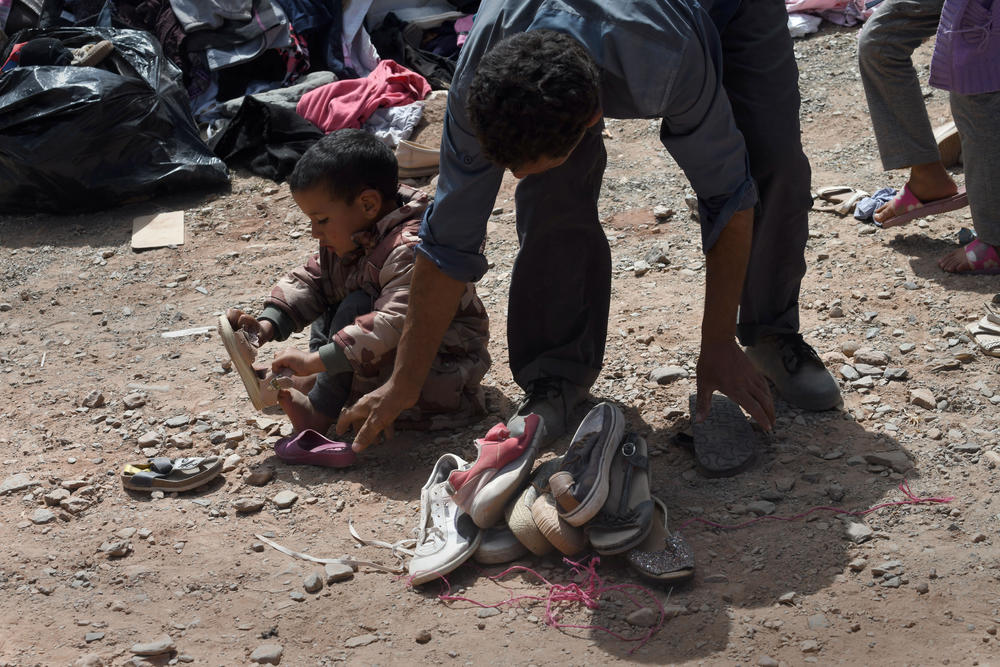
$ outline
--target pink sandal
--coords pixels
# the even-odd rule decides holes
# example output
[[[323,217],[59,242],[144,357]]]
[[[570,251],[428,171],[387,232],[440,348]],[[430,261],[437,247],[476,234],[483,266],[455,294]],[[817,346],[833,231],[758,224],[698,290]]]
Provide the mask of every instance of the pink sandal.
[[[951,273],[977,275],[1000,275],[1000,257],[995,247],[976,239],[963,247],[968,263],[971,268],[967,270],[954,271]]]
[[[943,198],[926,202],[919,200],[912,192],[907,182],[902,189],[890,202],[896,215],[881,223],[884,228],[898,226],[919,218],[955,210],[968,206],[968,198],[964,186],[960,186],[956,194]]]

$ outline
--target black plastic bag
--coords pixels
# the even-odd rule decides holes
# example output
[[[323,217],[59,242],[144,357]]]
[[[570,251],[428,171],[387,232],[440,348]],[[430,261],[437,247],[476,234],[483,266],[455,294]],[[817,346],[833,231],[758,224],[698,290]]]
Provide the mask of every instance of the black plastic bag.
[[[55,37],[71,49],[103,38],[112,41],[116,49],[97,67],[54,66],[18,67],[0,75],[0,212],[46,212],[69,213],[98,210],[163,194],[219,187],[228,184],[227,167],[204,145],[193,122],[186,94],[180,84],[180,71],[164,58],[158,42],[148,33],[131,30],[69,27],[45,30],[33,29],[15,34],[5,52],[15,44],[39,37]],[[0,54],[0,65],[6,60],[8,53]]]

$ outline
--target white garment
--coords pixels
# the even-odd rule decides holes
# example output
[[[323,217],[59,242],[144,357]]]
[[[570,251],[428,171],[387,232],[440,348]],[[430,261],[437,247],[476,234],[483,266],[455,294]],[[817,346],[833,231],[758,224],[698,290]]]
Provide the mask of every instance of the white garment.
[[[416,125],[421,119],[424,107],[424,101],[420,101],[407,105],[377,109],[364,125],[362,129],[374,135],[391,148],[395,149],[401,140],[407,140],[411,135]]]
[[[787,26],[792,38],[799,38],[811,33],[817,32],[822,21],[821,17],[805,13],[792,13],[788,15]]]

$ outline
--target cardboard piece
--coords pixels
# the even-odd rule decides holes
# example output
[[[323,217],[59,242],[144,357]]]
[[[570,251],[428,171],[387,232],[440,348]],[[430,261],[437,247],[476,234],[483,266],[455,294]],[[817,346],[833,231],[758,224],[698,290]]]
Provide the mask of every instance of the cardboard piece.
[[[184,241],[184,211],[172,211],[149,216],[140,216],[133,219],[133,225],[131,245],[133,250],[161,247],[172,245],[182,245]]]

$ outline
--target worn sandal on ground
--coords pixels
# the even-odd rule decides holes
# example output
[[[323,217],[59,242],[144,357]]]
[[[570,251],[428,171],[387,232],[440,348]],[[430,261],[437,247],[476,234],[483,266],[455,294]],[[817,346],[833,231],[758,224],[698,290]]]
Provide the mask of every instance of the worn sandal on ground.
[[[1000,357],[1000,325],[995,320],[988,315],[981,319],[978,323],[967,325],[966,329],[972,338],[983,351],[987,355],[996,357]]]
[[[140,491],[149,491],[160,490],[166,492],[178,492],[194,489],[212,480],[221,473],[223,462],[219,456],[209,457],[188,457],[171,460],[167,457],[150,458],[147,462],[127,464],[121,474],[122,483],[125,489]]]
[[[653,497],[654,506],[653,527],[647,536],[640,545],[628,553],[627,559],[631,567],[643,578],[654,582],[672,584],[684,581],[693,577],[695,564],[693,553],[685,539],[678,533],[669,533],[666,507],[660,499]]]
[[[583,529],[572,525],[563,519],[554,499],[548,492],[538,497],[532,505],[532,517],[539,530],[556,549],[568,557],[577,554],[587,549],[588,541]]]
[[[305,429],[297,435],[280,439],[274,445],[275,454],[283,461],[292,464],[305,464],[335,468],[349,467],[355,463],[357,458],[350,443],[332,441],[316,431],[311,429]]]
[[[473,560],[483,565],[493,565],[507,563],[522,557],[529,553],[528,548],[523,545],[503,521],[482,532],[482,538],[479,546],[473,555]]]
[[[842,216],[852,214],[857,202],[871,195],[863,191],[849,186],[838,185],[825,187],[817,191],[812,210],[827,212],[834,212]]]
[[[627,551],[642,542],[651,529],[654,508],[649,486],[649,461],[645,439],[631,432],[625,437],[615,453],[611,468],[608,498],[598,515],[586,525],[585,530],[592,546],[597,553],[604,555],[618,554]]]
[[[562,462],[562,456],[543,463],[536,468],[532,474],[530,484],[506,507],[505,514],[507,524],[514,536],[532,553],[539,556],[544,555],[552,551],[552,545],[540,531],[532,515],[532,506],[539,496],[549,490],[549,477],[558,470]]]
[[[923,202],[914,195],[907,182],[897,195],[890,202],[896,215],[880,223],[883,228],[889,228],[902,225],[916,219],[930,215],[943,213],[959,209],[968,206],[968,198],[964,186],[960,186],[956,194],[935,200]]]
[[[757,437],[750,423],[738,405],[724,395],[714,393],[708,418],[703,423],[694,423],[696,411],[696,395],[692,394],[689,399],[689,404],[692,423],[692,447],[700,470],[706,477],[721,477],[735,475],[750,465],[755,457],[755,448]]]
[[[246,389],[253,406],[260,411],[277,404],[277,393],[279,389],[288,389],[291,383],[290,375],[274,375],[267,369],[258,369],[253,366],[258,347],[256,338],[242,329],[234,330],[224,314],[219,317],[218,329],[226,350]]]

